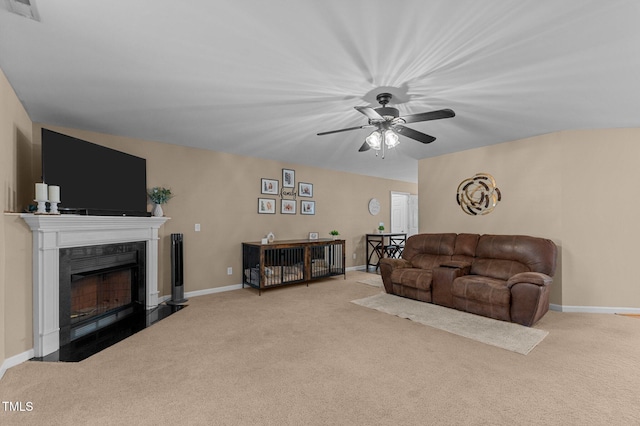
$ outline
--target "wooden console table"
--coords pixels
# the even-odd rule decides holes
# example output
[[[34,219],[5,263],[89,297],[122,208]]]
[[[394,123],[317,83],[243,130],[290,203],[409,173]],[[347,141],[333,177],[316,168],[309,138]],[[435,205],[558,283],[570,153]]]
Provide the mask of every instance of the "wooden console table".
[[[296,240],[278,241],[264,245],[259,242],[242,242],[243,262],[243,289],[246,284],[261,291],[266,288],[297,283],[306,282],[335,275],[344,275],[346,280],[345,255],[345,240],[321,239],[317,240]]]

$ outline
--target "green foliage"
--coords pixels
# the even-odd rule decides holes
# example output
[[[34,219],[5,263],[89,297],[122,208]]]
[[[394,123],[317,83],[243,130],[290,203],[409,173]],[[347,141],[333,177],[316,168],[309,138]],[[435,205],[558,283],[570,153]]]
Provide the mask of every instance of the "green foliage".
[[[330,235],[337,236],[339,235],[339,232],[337,230],[333,230],[329,232]]]
[[[379,231],[384,231],[385,227],[384,229],[384,226],[380,225],[378,228]]]
[[[161,187],[154,187],[147,192],[149,198],[153,203],[158,204],[164,204],[168,202],[173,196],[170,189]]]

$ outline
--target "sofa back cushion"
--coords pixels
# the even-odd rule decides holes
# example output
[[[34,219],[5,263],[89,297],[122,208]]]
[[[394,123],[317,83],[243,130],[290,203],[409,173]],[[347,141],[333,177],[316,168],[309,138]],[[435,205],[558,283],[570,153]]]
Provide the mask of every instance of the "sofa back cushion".
[[[457,235],[454,248],[454,252],[451,260],[458,261],[469,262],[469,264],[473,261],[475,254],[480,234],[468,234],[462,233]]]
[[[422,254],[418,254],[412,258],[411,263],[413,267],[426,270],[432,270],[437,267],[441,265],[446,263],[451,260],[451,255],[440,255]]]
[[[403,252],[402,257],[412,263],[415,268],[432,269],[441,263],[451,259],[454,249],[456,237],[456,233],[445,233],[443,234],[417,234],[412,236],[407,239]]]
[[[551,276],[555,274],[557,251],[557,247],[551,240],[527,236],[515,235],[481,235],[476,248],[476,258],[473,260],[470,273],[474,275],[480,275],[505,280],[520,272],[540,272]]]

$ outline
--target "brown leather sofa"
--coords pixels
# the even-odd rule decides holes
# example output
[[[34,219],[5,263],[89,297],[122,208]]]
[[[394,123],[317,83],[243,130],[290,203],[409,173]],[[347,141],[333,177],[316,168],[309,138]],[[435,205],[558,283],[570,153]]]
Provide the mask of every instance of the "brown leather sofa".
[[[533,325],[548,311],[550,286],[556,267],[557,247],[551,240],[523,235],[488,235],[444,233],[440,234],[418,234],[407,239],[401,259],[384,258],[380,260],[380,269],[385,289],[387,293],[440,305],[484,316],[529,326]]]

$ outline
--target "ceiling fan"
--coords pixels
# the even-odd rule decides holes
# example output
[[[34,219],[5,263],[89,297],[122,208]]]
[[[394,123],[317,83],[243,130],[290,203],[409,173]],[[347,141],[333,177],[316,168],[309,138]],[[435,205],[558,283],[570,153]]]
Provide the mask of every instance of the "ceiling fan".
[[[358,152],[362,152],[371,149],[378,151],[382,151],[382,158],[384,158],[385,149],[389,149],[398,145],[399,141],[398,134],[411,138],[425,144],[432,142],[437,138],[404,126],[404,124],[425,121],[455,117],[454,111],[450,109],[445,109],[428,112],[409,115],[400,117],[398,109],[386,106],[392,98],[392,95],[388,93],[381,93],[375,98],[383,106],[376,108],[355,106],[354,108],[363,114],[368,118],[368,124],[349,128],[318,133],[317,136],[365,128],[376,128],[365,140]]]

